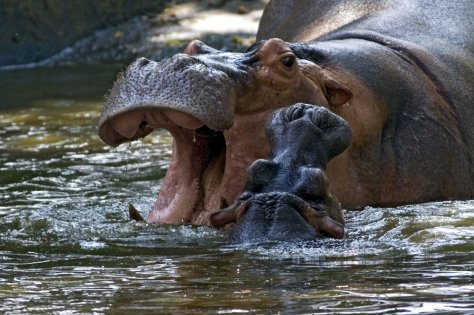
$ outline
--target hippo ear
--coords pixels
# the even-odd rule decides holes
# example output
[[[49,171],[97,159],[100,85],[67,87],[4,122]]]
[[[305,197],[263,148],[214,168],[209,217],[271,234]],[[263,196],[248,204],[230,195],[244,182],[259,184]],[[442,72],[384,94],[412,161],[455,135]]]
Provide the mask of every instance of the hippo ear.
[[[198,40],[192,40],[187,46],[184,51],[184,53],[189,55],[204,54],[216,53],[220,51],[211,47]]]
[[[221,227],[231,223],[237,222],[240,218],[240,217],[244,215],[248,208],[249,204],[249,200],[242,203],[235,204],[227,208],[221,210],[210,215],[210,224],[215,227]]]
[[[329,103],[334,106],[338,106],[342,105],[346,103],[352,99],[352,94],[346,87],[336,80],[334,79],[326,73],[325,73],[323,77],[323,81],[324,87],[323,91]]]
[[[326,211],[317,211],[308,205],[305,205],[303,212],[303,214],[311,225],[320,233],[333,238],[340,239],[344,236],[344,227],[339,223],[330,217]]]

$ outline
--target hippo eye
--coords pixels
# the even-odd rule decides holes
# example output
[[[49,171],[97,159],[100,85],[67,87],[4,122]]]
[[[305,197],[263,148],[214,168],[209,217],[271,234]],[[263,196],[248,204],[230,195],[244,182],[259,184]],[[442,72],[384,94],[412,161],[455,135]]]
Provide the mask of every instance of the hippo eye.
[[[281,61],[284,66],[289,69],[295,64],[295,60],[296,61],[294,56],[286,56],[288,57],[284,57]]]

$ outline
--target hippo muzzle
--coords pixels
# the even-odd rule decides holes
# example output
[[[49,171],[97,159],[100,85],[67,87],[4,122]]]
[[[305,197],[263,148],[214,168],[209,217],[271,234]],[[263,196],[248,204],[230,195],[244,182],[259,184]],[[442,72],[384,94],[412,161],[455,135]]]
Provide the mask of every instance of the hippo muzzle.
[[[234,117],[233,113],[235,105],[235,93],[232,81],[226,73],[215,68],[208,67],[197,59],[185,54],[179,54],[161,62],[156,62],[141,58],[129,66],[123,75],[121,75],[113,87],[106,101],[99,123],[99,134],[103,141],[111,145],[115,146],[127,141],[143,138],[155,128],[166,128],[170,126],[176,126],[188,129],[197,129],[205,125],[211,129],[221,131],[232,126]]]

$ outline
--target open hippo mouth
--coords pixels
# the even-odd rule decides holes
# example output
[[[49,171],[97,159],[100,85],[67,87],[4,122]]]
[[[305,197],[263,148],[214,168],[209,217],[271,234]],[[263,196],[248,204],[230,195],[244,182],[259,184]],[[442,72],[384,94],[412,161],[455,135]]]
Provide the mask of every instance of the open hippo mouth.
[[[233,110],[235,106],[235,98],[230,80],[226,73],[206,66],[200,63],[196,59],[184,54],[180,54],[158,63],[141,58],[128,67],[126,71],[115,84],[108,97],[99,122],[100,127],[99,135],[105,142],[115,146],[121,143],[144,137],[156,128],[169,128],[173,133],[173,126],[189,129],[197,129],[205,125],[215,130],[223,130],[233,125]],[[209,113],[209,108],[213,108],[212,117]]]
[[[141,58],[131,65],[115,84],[108,97],[100,120],[99,134],[103,141],[113,146],[145,137],[154,129],[163,128],[168,130],[174,138],[173,153],[168,171],[153,209],[146,221],[150,222],[171,223],[177,224],[190,222],[205,224],[205,217],[197,217],[204,209],[203,198],[204,186],[215,184],[224,173],[226,144],[223,131],[232,126],[234,117],[235,97],[231,81],[227,74],[216,69],[207,67],[188,55],[181,54],[159,63]],[[213,109],[210,115],[209,108]]]

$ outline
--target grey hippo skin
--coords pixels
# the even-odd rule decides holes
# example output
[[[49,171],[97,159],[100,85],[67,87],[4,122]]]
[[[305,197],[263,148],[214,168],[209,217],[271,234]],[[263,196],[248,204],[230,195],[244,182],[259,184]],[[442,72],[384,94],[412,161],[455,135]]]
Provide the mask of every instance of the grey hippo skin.
[[[243,53],[222,52],[192,40],[183,53],[161,61],[138,59],[117,80],[105,104],[99,124],[100,137],[108,144],[115,145],[144,137],[156,128],[166,128],[174,136],[173,153],[168,171],[152,210],[147,218],[148,222],[179,224],[186,223],[211,225],[210,215],[233,204],[244,190],[247,169],[255,160],[269,158],[270,144],[265,131],[265,121],[275,109],[288,107],[299,102],[323,106],[348,122],[352,132],[351,142],[347,149],[327,163],[325,171],[332,193],[346,209],[358,209],[367,206],[392,206],[438,200],[474,198],[474,108],[473,95],[474,64],[473,25],[474,7],[471,0],[444,1],[400,0],[325,1],[307,0],[276,0],[268,3],[261,20],[256,43]],[[297,154],[319,156],[328,149],[309,139]]]
[[[301,103],[276,111],[267,124],[267,136],[270,142],[271,150],[268,160],[260,159],[254,162],[248,170],[248,178],[243,192],[232,206],[211,215],[211,225],[218,227],[231,223],[236,223],[229,236],[228,240],[233,243],[256,243],[274,241],[312,240],[322,236],[341,238],[344,233],[342,208],[330,191],[325,169],[328,161],[345,150],[349,145],[351,138],[350,128],[345,121],[325,108]]]

